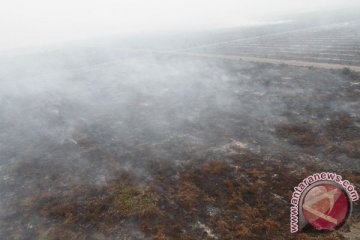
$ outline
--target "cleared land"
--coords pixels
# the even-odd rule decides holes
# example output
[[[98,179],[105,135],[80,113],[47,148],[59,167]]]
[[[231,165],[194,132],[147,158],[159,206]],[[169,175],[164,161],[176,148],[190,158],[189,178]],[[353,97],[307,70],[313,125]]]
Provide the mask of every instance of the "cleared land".
[[[266,58],[284,60],[294,60],[302,62],[313,62],[333,64],[338,64],[360,66],[360,24],[357,20],[345,23],[326,26],[301,29],[292,31],[288,31],[271,34],[271,33],[253,37],[235,39],[230,41],[224,41],[201,45],[185,49],[186,51],[208,53],[237,55],[245,57],[249,57]]]

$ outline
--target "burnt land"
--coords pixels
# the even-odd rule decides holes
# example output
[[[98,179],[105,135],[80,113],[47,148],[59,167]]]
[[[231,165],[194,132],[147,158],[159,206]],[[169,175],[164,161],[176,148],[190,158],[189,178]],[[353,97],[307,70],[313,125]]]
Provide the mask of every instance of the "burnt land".
[[[0,184],[2,193],[0,226],[2,239],[35,239],[44,240],[67,239],[302,239],[343,239],[351,225],[360,221],[359,203],[355,203],[351,219],[341,230],[319,234],[311,230],[294,235],[289,232],[289,216],[290,200],[293,189],[303,178],[316,172],[331,171],[340,174],[358,187],[360,182],[360,75],[349,70],[339,71],[228,61],[210,60],[204,65],[200,59],[160,56],[147,56],[161,71],[156,77],[160,79],[177,79],[175,85],[166,82],[143,84],[147,90],[141,91],[108,108],[103,96],[95,103],[73,103],[67,98],[60,107],[63,115],[51,119],[51,127],[65,126],[67,118],[74,118],[73,109],[82,109],[82,119],[76,122],[69,136],[63,142],[43,134],[24,145],[21,151],[11,147],[11,138],[2,151],[9,161],[1,165],[1,172],[3,178]],[[125,72],[120,69],[117,77],[124,75],[143,73],[141,67]],[[96,89],[112,100],[118,99],[110,89]],[[100,110],[96,116],[86,115],[94,110],[86,106],[95,104]],[[131,84],[118,87],[124,92],[135,87]],[[44,106],[34,101],[34,108]],[[89,76],[85,81],[96,81]],[[193,81],[184,81],[190,77]]]

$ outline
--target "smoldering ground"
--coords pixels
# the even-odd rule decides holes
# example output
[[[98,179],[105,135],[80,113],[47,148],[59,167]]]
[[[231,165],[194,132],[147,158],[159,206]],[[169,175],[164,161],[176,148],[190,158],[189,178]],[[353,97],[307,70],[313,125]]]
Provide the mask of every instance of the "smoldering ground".
[[[359,180],[356,174],[359,170],[357,145],[360,137],[358,90],[359,77],[345,72],[250,63],[176,56],[165,54],[113,51],[96,48],[73,51],[64,49],[31,55],[20,55],[1,59],[0,98],[1,103],[0,134],[1,213],[0,237],[6,239],[173,239],[262,237],[273,236],[286,237],[287,212],[282,207],[288,202],[289,190],[309,172],[330,166],[340,173],[345,172],[350,180]],[[273,199],[273,203],[263,202],[262,198]],[[356,172],[348,173],[349,165]],[[267,192],[258,189],[274,189]]]

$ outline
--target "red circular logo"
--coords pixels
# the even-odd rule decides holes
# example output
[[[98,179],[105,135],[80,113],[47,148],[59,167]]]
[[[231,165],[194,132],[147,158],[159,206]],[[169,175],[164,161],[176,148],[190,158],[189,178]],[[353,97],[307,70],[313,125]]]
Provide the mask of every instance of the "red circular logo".
[[[349,199],[347,195],[343,190],[336,186],[331,184],[323,183],[325,184],[320,184],[313,187],[307,192],[303,199],[302,208],[303,216],[311,226],[318,230],[331,230],[342,225],[346,220],[349,214],[350,208]]]

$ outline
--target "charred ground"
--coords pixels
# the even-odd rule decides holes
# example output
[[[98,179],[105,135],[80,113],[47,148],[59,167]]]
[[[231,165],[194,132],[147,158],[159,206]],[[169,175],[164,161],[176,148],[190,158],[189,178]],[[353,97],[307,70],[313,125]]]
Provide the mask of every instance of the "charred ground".
[[[305,177],[319,171],[335,171],[359,187],[360,177],[360,118],[359,114],[360,78],[358,74],[347,70],[337,71],[226,61],[210,60],[205,65],[194,59],[164,56],[147,56],[154,65],[150,65],[161,70],[157,77],[161,79],[178,79],[175,85],[162,81],[153,84],[140,81],[146,89],[124,99],[110,95],[117,91],[108,88],[97,91],[108,96],[101,96],[96,104],[97,116],[88,115],[95,103],[73,103],[67,98],[60,107],[62,112],[51,120],[52,127],[69,125],[67,119],[75,119],[72,110],[78,107],[85,111],[71,128],[70,134],[60,141],[52,135],[36,136],[34,142],[26,142],[21,151],[11,146],[11,141],[1,150],[10,160],[2,164],[0,236],[5,239],[194,239],[342,239],[352,223],[359,223],[360,217],[357,202],[350,222],[339,231],[320,234],[311,231],[293,235],[289,233],[289,214],[290,198],[294,187]],[[122,72],[115,76],[143,74],[144,69],[139,67],[132,71]],[[135,86],[130,84],[120,86],[124,93]],[[107,98],[118,101],[117,105],[107,106]],[[91,72],[91,76],[101,76],[101,72]],[[186,71],[182,72],[179,62]],[[93,80],[90,76],[86,81]]]

